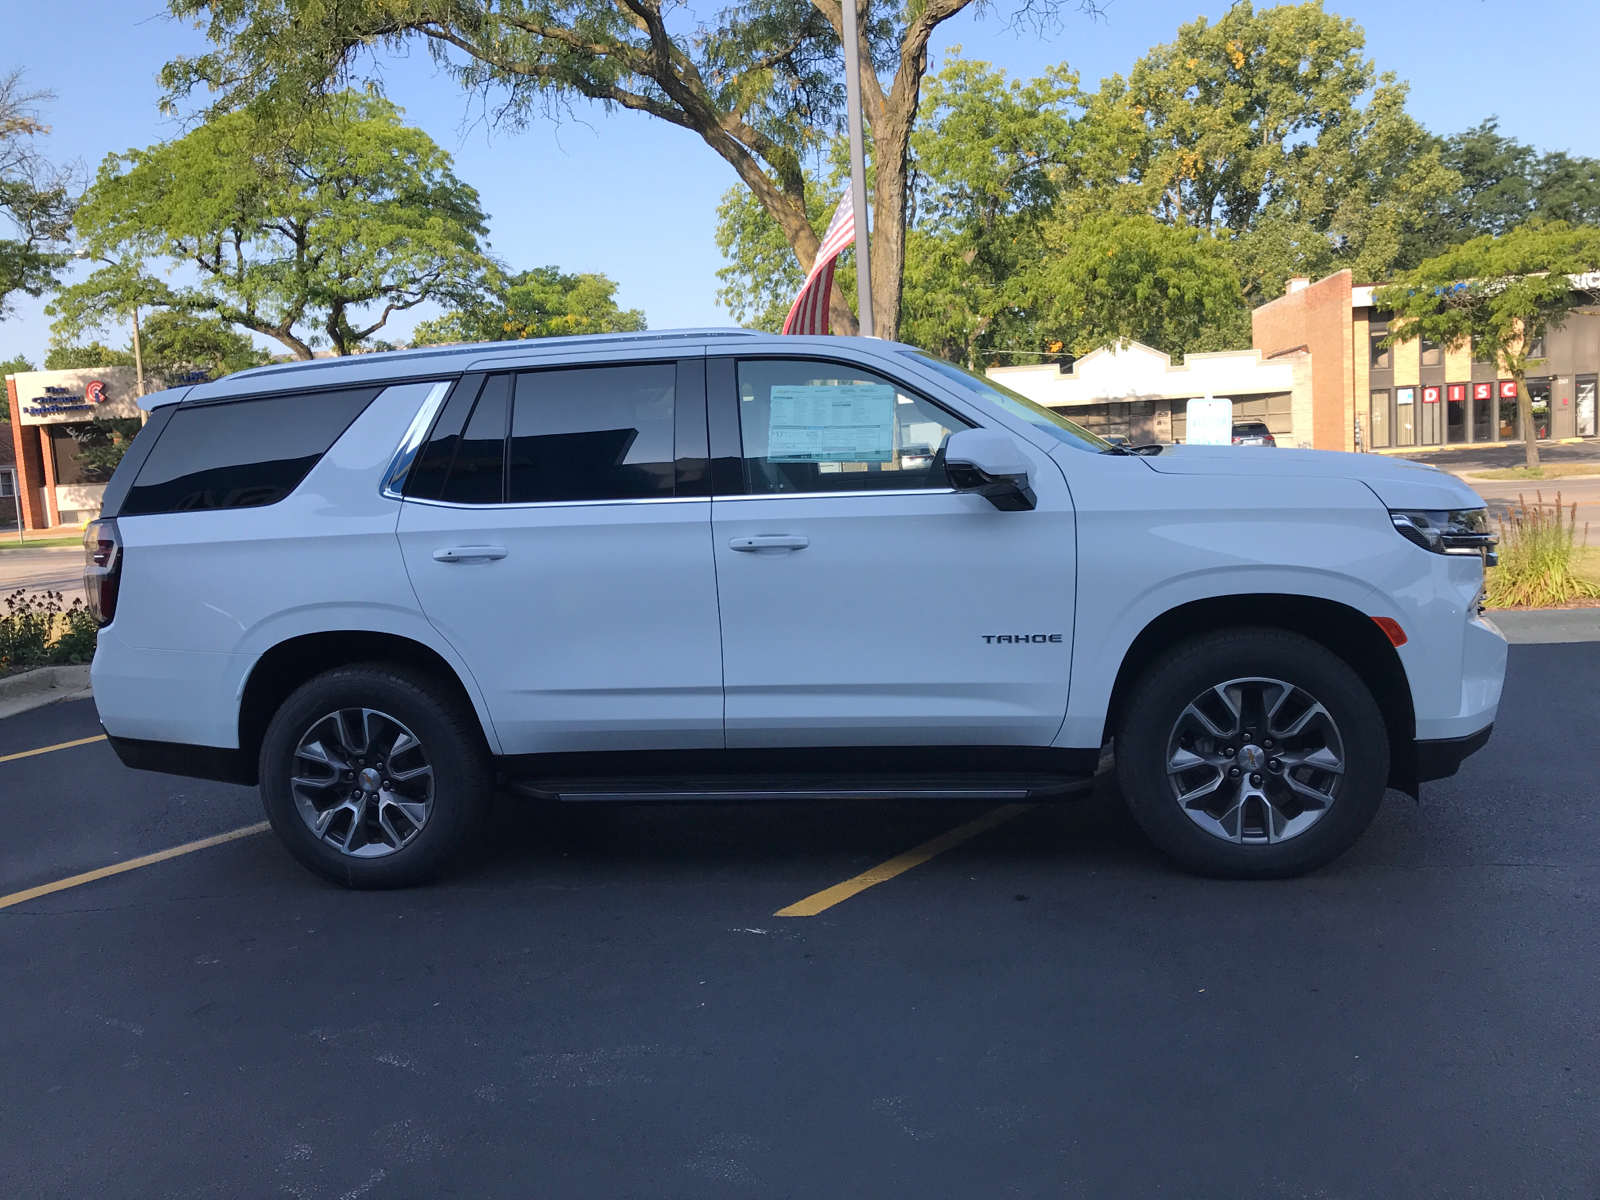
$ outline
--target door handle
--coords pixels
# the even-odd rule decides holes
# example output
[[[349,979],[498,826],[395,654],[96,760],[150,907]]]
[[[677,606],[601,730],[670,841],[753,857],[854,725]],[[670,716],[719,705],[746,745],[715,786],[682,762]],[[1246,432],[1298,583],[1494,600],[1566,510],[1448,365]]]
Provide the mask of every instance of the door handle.
[[[452,563],[504,559],[509,551],[502,546],[464,546],[438,549],[433,552],[433,560],[444,563]]]
[[[742,552],[787,551],[805,549],[809,544],[809,539],[801,535],[759,535],[752,537],[742,537],[730,539],[730,548],[735,551]]]

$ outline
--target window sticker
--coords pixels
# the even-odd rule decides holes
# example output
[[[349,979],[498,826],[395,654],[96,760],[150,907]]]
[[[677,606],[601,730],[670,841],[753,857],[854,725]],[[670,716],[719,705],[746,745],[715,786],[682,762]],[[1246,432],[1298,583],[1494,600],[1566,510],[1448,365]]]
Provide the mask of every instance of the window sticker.
[[[895,415],[895,388],[880,384],[846,384],[842,385],[781,385],[772,387],[766,459],[772,462],[801,463],[848,462],[892,462]]]

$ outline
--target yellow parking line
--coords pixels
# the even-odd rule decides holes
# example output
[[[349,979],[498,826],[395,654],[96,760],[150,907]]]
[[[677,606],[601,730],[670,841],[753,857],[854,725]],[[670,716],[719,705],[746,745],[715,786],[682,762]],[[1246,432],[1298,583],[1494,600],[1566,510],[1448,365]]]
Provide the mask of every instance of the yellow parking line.
[[[18,752],[0,756],[1,763],[106,740],[106,734],[93,736],[26,751]]]
[[[0,909],[22,903],[45,895],[146,866],[266,831],[270,826],[266,821],[87,872],[6,896],[0,897]]]
[[[856,876],[810,896],[776,912],[774,916],[787,917],[814,916],[871,887],[891,879],[970,839],[1011,819],[1033,806],[1024,804],[1012,804],[997,808],[981,817],[926,842]]]

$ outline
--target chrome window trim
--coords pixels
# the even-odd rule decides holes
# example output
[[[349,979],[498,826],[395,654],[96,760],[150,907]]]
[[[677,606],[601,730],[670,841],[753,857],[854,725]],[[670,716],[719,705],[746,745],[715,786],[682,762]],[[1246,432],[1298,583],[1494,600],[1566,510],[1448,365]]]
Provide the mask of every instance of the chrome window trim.
[[[406,503],[466,511],[541,509],[632,505],[710,503],[711,496],[666,496],[660,497],[622,498],[587,500],[528,502],[511,502],[487,504],[478,504],[411,497],[405,497]]]
[[[839,497],[844,498],[956,494],[956,488],[913,488],[901,489],[886,488],[865,490],[766,493],[735,495],[720,495],[712,498],[719,502],[763,501],[786,499]]]
[[[383,476],[380,492],[385,498],[404,499],[402,488],[405,477],[413,463],[444,400],[456,380],[438,381],[426,396],[403,436]],[[389,386],[410,386],[406,382]]]

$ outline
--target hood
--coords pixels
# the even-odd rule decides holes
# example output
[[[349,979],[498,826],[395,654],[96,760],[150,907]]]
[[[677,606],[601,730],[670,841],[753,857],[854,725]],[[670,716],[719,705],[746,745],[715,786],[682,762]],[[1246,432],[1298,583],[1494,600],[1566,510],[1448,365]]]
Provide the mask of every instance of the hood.
[[[1152,469],[1165,474],[1302,478],[1306,477],[1351,479],[1364,483],[1390,508],[1429,509],[1435,510],[1484,507],[1484,500],[1456,477],[1432,465],[1376,454],[1361,454],[1320,450],[1279,449],[1270,447],[1174,445],[1144,459]]]

